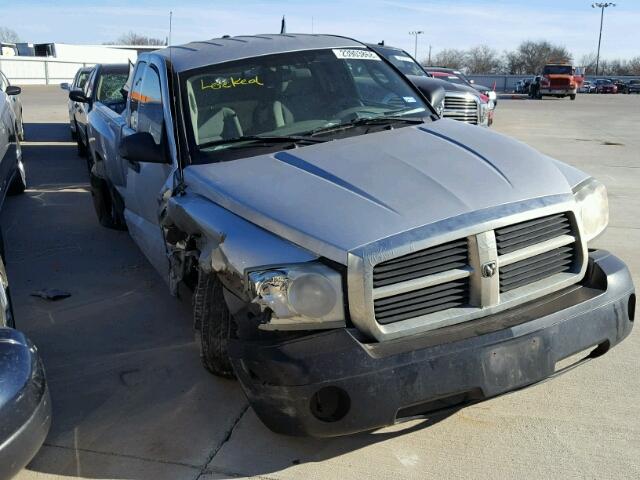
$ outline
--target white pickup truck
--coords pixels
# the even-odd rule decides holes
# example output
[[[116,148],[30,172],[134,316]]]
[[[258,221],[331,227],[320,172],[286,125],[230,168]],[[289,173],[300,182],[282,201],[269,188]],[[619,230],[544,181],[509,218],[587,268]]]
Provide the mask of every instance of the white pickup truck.
[[[237,376],[255,412],[269,428],[281,433],[331,436],[371,429],[442,409],[468,404],[539,382],[563,371],[560,361],[585,350],[579,362],[603,354],[631,333],[635,307],[634,287],[626,265],[610,253],[588,248],[609,222],[606,188],[588,175],[495,132],[439,117],[415,86],[380,56],[359,41],[337,36],[284,34],[211,39],[140,55],[131,79],[126,108],[121,114],[99,105],[89,113],[89,144],[94,160],[90,178],[98,217],[105,226],[125,228],[176,294],[181,283],[193,289],[194,321],[204,365],[216,375]]]

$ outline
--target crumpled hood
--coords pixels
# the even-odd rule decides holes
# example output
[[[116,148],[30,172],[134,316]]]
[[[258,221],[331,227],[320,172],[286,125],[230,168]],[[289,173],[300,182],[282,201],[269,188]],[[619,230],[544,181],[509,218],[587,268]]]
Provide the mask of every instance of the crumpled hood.
[[[342,262],[346,260],[346,253],[358,247],[394,234],[473,211],[545,196],[570,193],[577,172],[519,142],[486,129],[443,119],[435,122],[374,133],[222,163],[188,166],[184,173],[188,191],[201,195],[258,225],[320,255]],[[563,171],[573,177],[570,184]]]

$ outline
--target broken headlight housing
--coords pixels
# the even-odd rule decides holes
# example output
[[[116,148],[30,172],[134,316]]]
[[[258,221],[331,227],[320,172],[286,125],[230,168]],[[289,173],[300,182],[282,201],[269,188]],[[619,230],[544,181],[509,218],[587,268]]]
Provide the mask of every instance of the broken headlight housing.
[[[608,199],[606,187],[601,183],[593,178],[589,178],[581,183],[573,189],[574,196],[578,206],[578,211],[582,226],[582,234],[586,241],[588,242],[599,236],[605,229],[608,223],[609,217]]]
[[[342,287],[342,278],[340,273],[320,263],[313,262],[306,264],[300,264],[260,269],[248,273],[248,286],[253,302],[258,304],[262,311],[271,311],[270,319],[259,326],[262,330],[296,330],[337,328],[345,325],[344,305]]]

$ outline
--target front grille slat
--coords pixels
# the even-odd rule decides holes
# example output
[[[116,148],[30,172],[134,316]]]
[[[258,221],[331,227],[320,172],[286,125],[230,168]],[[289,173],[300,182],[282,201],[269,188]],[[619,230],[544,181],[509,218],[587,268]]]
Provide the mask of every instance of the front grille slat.
[[[445,102],[443,116],[454,120],[461,121],[466,123],[477,124],[478,120],[478,105],[475,99],[452,96],[445,96]]]
[[[502,255],[564,235],[572,234],[573,227],[566,214],[557,214],[532,220],[501,228],[495,230],[495,233],[498,255]]]
[[[431,275],[468,266],[468,248],[466,239],[461,239],[416,252],[410,253],[388,261],[382,262],[373,268],[373,287],[377,288]]]
[[[500,271],[500,278],[505,280],[526,271],[542,267],[545,265],[555,264],[572,258],[573,254],[573,250],[571,246],[565,247],[556,252],[556,250],[532,257],[501,268]]]
[[[552,250],[514,263],[505,267],[501,267],[499,273],[500,277],[500,292],[504,293],[549,277],[559,273],[571,271],[575,262],[576,255],[575,248],[575,243],[571,245]]]
[[[374,301],[374,307],[377,321],[382,324],[387,324],[455,307],[465,306],[468,302],[469,290],[467,278],[465,279],[422,289],[405,294],[398,295]]]

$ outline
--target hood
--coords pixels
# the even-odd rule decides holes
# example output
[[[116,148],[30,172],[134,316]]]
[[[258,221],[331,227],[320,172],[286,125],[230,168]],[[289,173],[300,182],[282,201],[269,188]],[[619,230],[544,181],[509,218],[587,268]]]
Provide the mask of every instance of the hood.
[[[485,208],[547,196],[571,193],[571,187],[559,163],[521,143],[491,131],[451,120],[442,119],[433,122],[347,138],[310,146],[215,164],[189,166],[183,171],[188,191],[205,197],[251,222],[316,253],[342,263],[346,263],[347,253],[362,245],[411,229]]]

